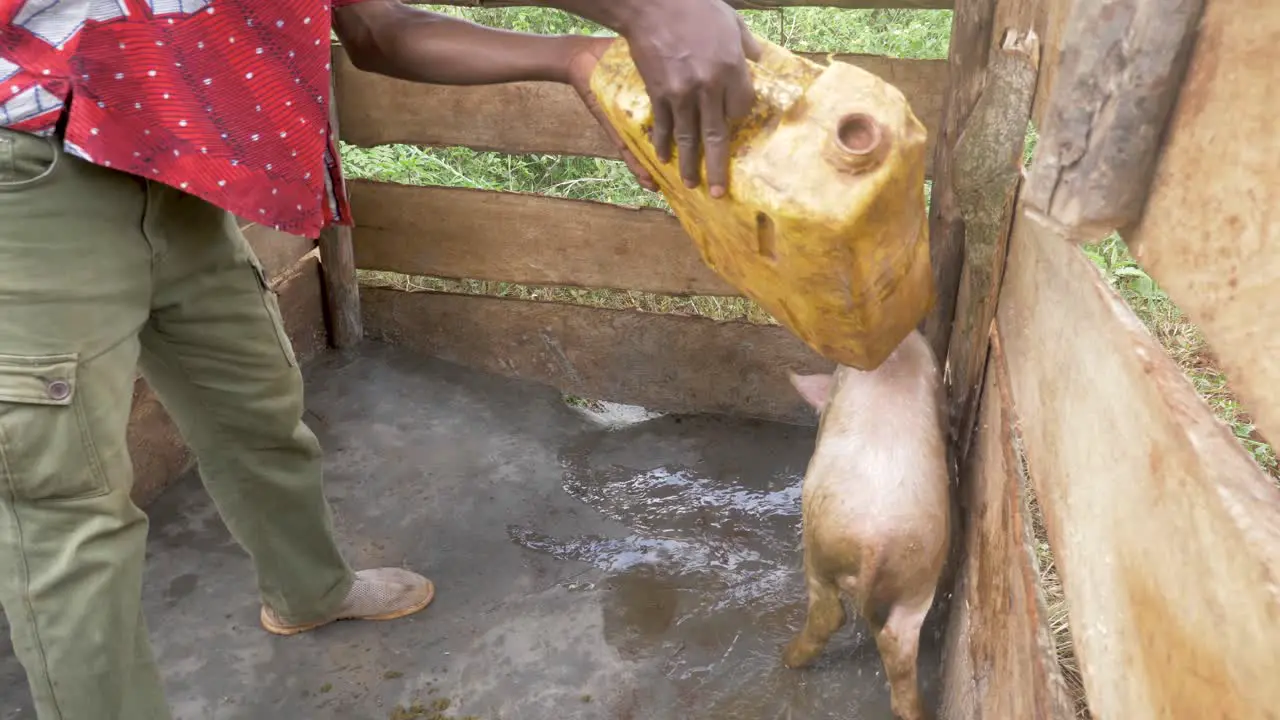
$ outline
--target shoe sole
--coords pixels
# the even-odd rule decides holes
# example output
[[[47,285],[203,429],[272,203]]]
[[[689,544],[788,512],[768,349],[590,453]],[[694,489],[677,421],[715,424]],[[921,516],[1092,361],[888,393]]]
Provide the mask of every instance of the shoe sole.
[[[385,614],[369,616],[339,617],[314,623],[301,625],[278,625],[268,618],[265,606],[260,612],[260,622],[264,629],[273,634],[281,636],[291,636],[312,630],[335,622],[347,620],[384,621],[399,619],[419,612],[431,604],[435,595],[435,587],[431,581],[427,580],[427,594],[425,598],[414,605]]]

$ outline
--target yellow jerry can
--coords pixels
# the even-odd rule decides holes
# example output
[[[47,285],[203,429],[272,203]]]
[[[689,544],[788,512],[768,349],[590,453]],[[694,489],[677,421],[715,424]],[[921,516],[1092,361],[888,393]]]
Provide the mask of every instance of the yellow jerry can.
[[[728,195],[714,200],[704,182],[691,190],[681,182],[677,157],[661,164],[648,138],[653,119],[648,96],[624,38],[618,38],[602,57],[590,81],[605,113],[630,149],[653,176],[682,225],[698,247],[705,263],[825,358],[866,371],[879,366],[934,305],[935,293],[930,262],[924,186],[926,131],[901,92],[872,73],[838,60],[823,66],[758,37],[764,52],[759,62],[750,64],[757,96],[751,115],[733,127]]]

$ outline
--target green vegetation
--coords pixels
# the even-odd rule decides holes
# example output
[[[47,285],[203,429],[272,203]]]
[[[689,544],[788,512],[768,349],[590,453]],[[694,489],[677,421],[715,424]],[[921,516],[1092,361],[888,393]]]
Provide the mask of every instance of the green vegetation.
[[[1218,417],[1229,425],[1237,438],[1265,471],[1280,480],[1280,468],[1275,450],[1260,436],[1248,415],[1240,406],[1230,391],[1225,374],[1216,367],[1212,354],[1201,332],[1187,319],[1155,281],[1139,266],[1118,234],[1114,233],[1098,243],[1085,247],[1084,251],[1097,265],[1105,278],[1121,295],[1173,359],[1179,364],[1200,395],[1214,410]]]
[[[343,145],[343,160],[349,176],[407,183],[518,191],[639,206],[666,207],[661,197],[640,188],[620,161],[540,155],[516,156],[458,148],[383,147],[360,149]],[[1083,249],[1183,370],[1195,387],[1263,468],[1280,479],[1275,451],[1265,443],[1230,393],[1224,374],[1217,369],[1201,334],[1134,260],[1117,234]],[[743,12],[754,32],[797,51],[868,53],[921,59],[946,57],[951,27],[951,11],[867,10],[834,10],[821,7]],[[447,279],[364,272],[362,282],[411,290],[433,290],[580,303],[594,306],[692,314],[765,323],[774,321],[756,305],[741,298],[708,297],[674,298],[644,293],[557,287],[532,287],[499,282]],[[1035,523],[1041,578],[1061,667],[1079,717],[1089,717],[1080,675],[1074,660],[1066,605],[1034,494],[1029,483],[1025,486]],[[496,27],[539,33],[597,33],[600,27],[557,11],[540,8],[498,9],[440,8],[444,12]],[[1029,130],[1026,157],[1029,162],[1037,136]],[[426,708],[415,708],[401,716],[419,718]]]

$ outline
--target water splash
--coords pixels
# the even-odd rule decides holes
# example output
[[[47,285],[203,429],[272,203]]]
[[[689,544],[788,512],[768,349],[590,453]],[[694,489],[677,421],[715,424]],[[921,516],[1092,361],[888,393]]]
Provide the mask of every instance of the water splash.
[[[845,631],[831,643],[828,653],[811,669],[800,673],[782,668],[778,653],[804,622],[806,597],[801,566],[800,524],[802,475],[813,442],[779,434],[715,435],[665,417],[652,423],[597,433],[562,452],[563,490],[595,513],[623,527],[623,533],[554,536],[533,525],[508,526],[508,537],[521,547],[565,560],[589,564],[605,576],[591,579],[602,610],[604,639],[624,658],[638,661],[656,675],[648,681],[656,691],[675,692],[691,717],[712,720],[745,717],[819,719],[877,717],[889,712],[875,647],[862,633]],[[624,702],[609,716],[632,717],[636,709]]]
[[[592,469],[582,453],[563,455],[565,491],[604,516],[630,528],[633,533],[624,537],[582,536],[556,539],[528,526],[509,526],[508,537],[523,547],[567,560],[588,563],[610,575],[641,571],[664,578],[680,587],[699,590],[699,606],[710,612],[747,604],[794,603],[799,559],[800,475],[780,472],[751,487],[741,478],[729,475],[714,477],[681,465],[663,465],[637,471],[617,465]]]

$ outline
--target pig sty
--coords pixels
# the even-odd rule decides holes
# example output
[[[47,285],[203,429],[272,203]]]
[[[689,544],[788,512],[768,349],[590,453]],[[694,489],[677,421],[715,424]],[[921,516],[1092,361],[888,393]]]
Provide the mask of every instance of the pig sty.
[[[810,664],[847,619],[840,592],[844,592],[871,627],[890,683],[892,712],[903,720],[924,718],[917,677],[917,658],[920,628],[931,606],[948,549],[950,516],[949,491],[938,364],[924,336],[913,331],[880,367],[868,373],[840,365],[832,375],[791,376],[792,384],[820,414],[817,444],[806,471],[802,495],[803,550],[809,601],[806,625],[784,651],[783,664],[794,669]]]

